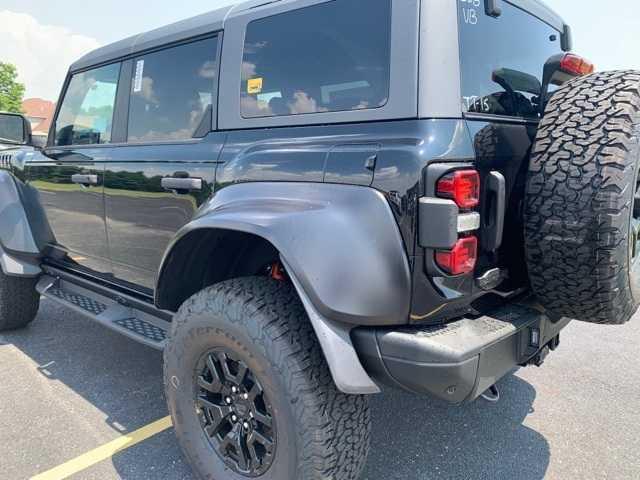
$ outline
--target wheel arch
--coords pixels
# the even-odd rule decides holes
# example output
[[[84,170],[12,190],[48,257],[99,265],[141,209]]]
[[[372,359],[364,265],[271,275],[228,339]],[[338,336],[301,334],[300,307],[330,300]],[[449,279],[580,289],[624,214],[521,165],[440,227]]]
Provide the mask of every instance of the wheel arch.
[[[351,341],[350,330],[358,325],[395,325],[408,323],[411,293],[411,279],[408,259],[397,224],[386,200],[380,192],[367,187],[322,184],[266,183],[240,184],[224,188],[202,207],[195,219],[181,230],[167,250],[158,275],[156,291],[156,303],[159,308],[176,311],[182,302],[206,286],[235,277],[256,275],[262,267],[279,260],[283,263],[313,326],[337,387],[343,392],[357,394],[376,393],[380,390],[364,370]]]
[[[352,343],[350,333],[353,326],[332,321],[322,316],[315,307],[290,266],[271,242],[266,238],[248,231],[219,228],[198,228],[189,232],[174,245],[164,262],[163,273],[159,276],[156,292],[156,302],[159,307],[176,311],[185,300],[207,286],[234,278],[255,275],[262,267],[281,260],[307,313],[336,386],[341,392],[349,394],[370,394],[379,393],[380,389],[363,367]],[[174,288],[170,284],[169,279],[174,279]]]
[[[175,311],[183,301],[195,292],[188,288],[194,280],[209,280],[209,285],[235,276],[256,275],[256,262],[267,257],[282,258],[311,302],[322,316],[338,322],[356,325],[395,325],[408,323],[411,294],[411,279],[409,262],[396,221],[386,200],[380,192],[367,187],[324,184],[266,183],[240,184],[224,188],[199,210],[197,217],[179,231],[163,257],[156,284],[156,303],[159,308]]]

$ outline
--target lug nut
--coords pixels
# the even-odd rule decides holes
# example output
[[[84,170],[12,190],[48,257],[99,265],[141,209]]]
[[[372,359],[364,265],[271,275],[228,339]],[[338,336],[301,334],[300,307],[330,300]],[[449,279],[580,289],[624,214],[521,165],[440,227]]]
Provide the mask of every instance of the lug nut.
[[[243,395],[243,399],[247,400],[249,397],[248,393],[244,393]]]
[[[231,404],[232,402],[232,401],[231,397],[227,397],[226,396],[225,401],[227,404]]]
[[[243,427],[248,430],[250,425],[249,424],[249,423],[245,421],[243,424]]]
[[[233,393],[237,393],[237,389],[234,385],[231,390],[232,392]]]
[[[253,412],[250,412],[249,414],[251,418],[254,418],[254,416]]]
[[[236,415],[232,415],[231,419],[232,419],[233,422],[236,422],[237,421],[237,417]]]

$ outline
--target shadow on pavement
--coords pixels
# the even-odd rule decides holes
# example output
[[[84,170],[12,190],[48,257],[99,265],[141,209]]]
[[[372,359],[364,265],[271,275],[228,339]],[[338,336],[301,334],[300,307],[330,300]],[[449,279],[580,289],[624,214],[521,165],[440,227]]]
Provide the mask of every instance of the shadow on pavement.
[[[373,421],[372,445],[363,480],[424,479],[505,479],[538,480],[543,478],[549,464],[550,449],[544,437],[523,425],[523,421],[531,411],[536,394],[533,386],[516,376],[510,376],[501,382],[502,400],[494,405],[481,400],[462,407],[452,407],[433,400],[395,391],[372,397],[371,401]],[[163,397],[161,354],[133,342],[44,300],[39,318],[29,329],[4,335],[4,341],[12,344],[40,365],[39,372],[49,379],[60,382],[104,413],[108,425],[120,433],[132,431],[168,414]],[[115,455],[112,462],[121,479],[185,479],[192,478],[171,430]],[[99,445],[86,445],[88,450]]]
[[[373,424],[371,455],[362,478],[367,480],[390,479],[472,479],[539,480],[544,478],[550,459],[550,447],[545,438],[537,432],[523,425],[526,416],[533,411],[533,404],[536,394],[533,386],[516,376],[507,376],[499,385],[501,392],[501,401],[494,404],[480,399],[473,403],[459,407],[446,405],[438,401],[400,392],[387,392],[383,396],[373,397],[372,406]]]

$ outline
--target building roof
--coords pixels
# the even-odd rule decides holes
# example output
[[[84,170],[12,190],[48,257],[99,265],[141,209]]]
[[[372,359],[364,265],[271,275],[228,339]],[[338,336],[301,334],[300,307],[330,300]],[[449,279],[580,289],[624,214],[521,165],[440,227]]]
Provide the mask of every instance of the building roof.
[[[32,125],[32,129],[34,133],[40,133],[47,134],[53,117],[55,112],[55,103],[50,101],[38,98],[30,98],[24,100],[22,103],[22,108],[26,117],[36,119],[42,119],[39,123]]]

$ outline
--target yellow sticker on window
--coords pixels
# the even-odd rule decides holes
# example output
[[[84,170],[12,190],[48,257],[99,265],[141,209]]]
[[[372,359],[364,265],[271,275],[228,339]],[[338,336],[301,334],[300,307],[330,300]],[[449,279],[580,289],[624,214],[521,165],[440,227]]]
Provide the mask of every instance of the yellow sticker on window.
[[[261,92],[263,87],[263,78],[258,78],[248,79],[247,90],[248,94],[257,94]]]

